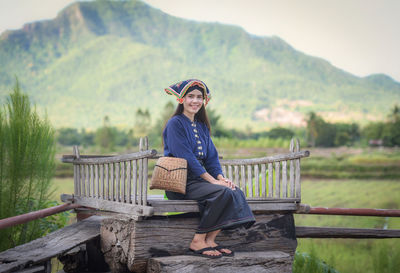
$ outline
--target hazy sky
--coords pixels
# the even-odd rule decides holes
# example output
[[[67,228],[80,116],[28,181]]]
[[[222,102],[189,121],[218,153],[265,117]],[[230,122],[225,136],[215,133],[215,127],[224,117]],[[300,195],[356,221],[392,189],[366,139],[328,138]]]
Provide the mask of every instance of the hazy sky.
[[[158,8],[171,15],[201,21],[221,22],[240,26],[252,34],[263,36],[275,35],[281,38],[298,50],[310,55],[320,57],[330,62],[335,66],[358,76],[364,76],[376,73],[385,73],[400,82],[400,0],[200,0],[144,0],[152,6]],[[7,29],[16,29],[22,27],[23,23],[44,19],[54,18],[59,11],[74,0],[0,0],[0,33]]]

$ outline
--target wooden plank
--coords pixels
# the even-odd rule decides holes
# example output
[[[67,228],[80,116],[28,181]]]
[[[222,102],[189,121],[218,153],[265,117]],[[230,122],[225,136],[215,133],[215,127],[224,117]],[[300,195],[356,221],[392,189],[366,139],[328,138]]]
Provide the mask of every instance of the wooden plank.
[[[147,198],[148,180],[148,159],[146,158],[144,159],[143,160],[144,167],[143,170],[143,204],[146,205],[147,203]]]
[[[260,186],[259,171],[259,167],[258,165],[254,165],[254,176],[255,190],[254,197],[259,197],[260,195],[260,189],[259,184]]]
[[[105,200],[110,200],[110,187],[109,170],[109,165],[111,164],[105,164],[105,179],[106,187]]]
[[[101,186],[100,195],[101,199],[105,199],[105,191],[104,174],[104,164],[101,164],[100,167],[100,182]]]
[[[260,158],[244,159],[236,159],[222,160],[220,161],[222,165],[246,165],[265,164],[270,163],[278,161],[291,160],[309,156],[310,155],[309,151],[302,151],[300,152],[292,152],[288,154],[283,154],[272,156]]]
[[[85,186],[85,169],[84,165],[80,165],[81,171],[81,192],[80,196],[85,196],[86,191]]]
[[[279,198],[280,196],[280,162],[275,162],[275,197]]]
[[[143,159],[139,159],[138,161],[139,165],[139,171],[138,188],[138,205],[143,205],[143,188],[142,190],[143,184]]]
[[[90,182],[88,183],[90,183],[89,188],[90,186],[89,195],[89,196],[94,197],[95,190],[94,181],[94,176],[93,165],[91,165],[93,164],[89,165],[90,171],[90,175],[89,173],[90,178]]]
[[[103,217],[93,216],[92,217],[57,230],[43,237],[0,253],[0,272],[13,272],[18,271],[27,266],[41,264],[46,261],[61,254],[66,252],[75,247],[99,237],[100,231],[100,224]],[[9,263],[2,263],[6,261],[14,261]]]
[[[246,185],[245,170],[245,166],[243,165],[240,166],[241,170],[241,186],[240,188],[244,193],[246,197],[248,193]]]
[[[118,163],[115,163],[115,167],[116,183],[116,192],[114,201],[121,202],[121,185],[120,168],[120,162],[116,162]]]
[[[273,197],[273,167],[272,163],[268,163],[268,197]]]
[[[74,171],[74,193],[75,195],[79,195],[78,193],[79,183],[78,185],[79,169],[79,165],[75,164],[73,165]]]
[[[121,202],[127,203],[126,185],[126,162],[121,162],[121,182],[122,186],[121,193],[122,198]]]
[[[247,197],[251,197],[255,196],[253,194],[253,188],[252,173],[252,169],[251,165],[248,165],[247,168],[247,176],[248,180],[247,181],[248,189],[248,193]]]
[[[133,161],[128,161],[127,164],[127,199],[128,197],[127,202],[131,204],[132,202],[131,194],[132,190],[131,188],[132,180],[131,182],[132,174],[132,169],[131,162]]]
[[[85,159],[82,155],[80,159],[68,158],[62,158],[62,162],[66,163],[87,164],[95,164],[114,163],[124,161],[133,160],[148,157],[152,157],[157,155],[157,151],[155,150],[148,150],[144,151],[141,151],[134,153],[115,156],[108,156],[91,158],[87,157]]]
[[[90,196],[90,180],[89,169],[89,165],[84,165],[85,167],[85,171],[86,175],[85,173],[86,182],[85,180],[86,188],[86,192],[85,196]]]
[[[97,163],[95,166],[94,164],[95,178],[94,177],[95,185],[95,196],[96,198],[100,198],[100,185],[99,172],[98,168],[99,170],[99,166]]]
[[[231,181],[233,181],[233,170],[231,165],[229,165],[228,168],[228,179]]]
[[[289,181],[290,197],[295,197],[295,169],[293,160],[290,160],[290,170]]]
[[[168,212],[198,212],[198,205],[196,201],[190,200],[154,200],[150,199],[148,202],[154,210],[154,214],[162,214]],[[269,212],[281,212],[296,211],[298,208],[297,204],[293,201],[290,202],[286,200],[269,199],[271,200],[247,200],[249,206],[252,211]]]
[[[240,188],[240,181],[239,168],[236,164],[234,167],[235,179],[234,184],[238,187]]]
[[[226,166],[224,165],[222,165],[222,170],[224,177],[228,177],[227,176]]]
[[[143,216],[152,216],[154,212],[154,208],[147,206],[137,205],[117,202],[106,200],[96,199],[88,197],[74,197],[73,199],[75,204],[97,209],[103,211],[122,213],[127,214],[128,217]],[[72,199],[72,195],[70,198]]]
[[[295,162],[295,186],[296,198],[301,198],[301,181],[300,164],[300,159],[296,159]],[[297,152],[300,150],[300,146],[299,139],[296,138],[296,150]]]
[[[262,189],[262,195],[260,196],[265,197],[267,196],[266,190],[267,188],[266,181],[266,166],[265,164],[261,164],[261,179],[262,183],[261,181]]]
[[[296,237],[299,238],[361,238],[359,239],[372,238],[378,239],[387,238],[400,238],[400,230],[371,229],[361,228],[349,228],[327,227],[316,227],[296,226]]]
[[[287,192],[287,161],[282,161],[282,197],[284,198],[288,197]]]
[[[133,166],[133,177],[132,181],[133,181],[132,189],[133,193],[133,204],[138,204],[137,195],[137,170],[138,160],[134,160],[133,162],[132,160]]]
[[[110,188],[111,186],[110,195],[110,200],[115,201],[115,180],[114,176],[115,178],[114,169],[114,163],[109,164],[110,166]]]
[[[295,179],[294,177],[295,173],[294,164],[293,160],[290,160],[290,176],[289,183],[290,193],[290,197],[295,197]],[[293,152],[294,152],[294,141],[295,140],[291,139],[290,146],[290,151]]]

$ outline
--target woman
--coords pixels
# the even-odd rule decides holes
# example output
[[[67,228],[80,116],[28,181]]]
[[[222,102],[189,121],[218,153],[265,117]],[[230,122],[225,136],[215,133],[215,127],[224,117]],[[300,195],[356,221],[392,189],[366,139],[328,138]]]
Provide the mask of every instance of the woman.
[[[229,180],[224,178],[218,157],[217,151],[210,137],[210,124],[206,112],[205,107],[210,99],[210,92],[206,85],[201,80],[190,79],[173,85],[165,89],[168,94],[175,95],[179,103],[174,114],[167,123],[163,132],[164,148],[164,155],[186,159],[188,164],[188,175],[185,195],[173,192],[166,192],[168,199],[176,199],[197,200],[200,213],[200,222],[189,248],[189,254],[213,258],[218,258],[222,256],[234,256],[233,251],[216,243],[215,238],[221,230],[232,229],[241,226],[248,228],[254,223],[255,219],[245,199],[244,193]]]

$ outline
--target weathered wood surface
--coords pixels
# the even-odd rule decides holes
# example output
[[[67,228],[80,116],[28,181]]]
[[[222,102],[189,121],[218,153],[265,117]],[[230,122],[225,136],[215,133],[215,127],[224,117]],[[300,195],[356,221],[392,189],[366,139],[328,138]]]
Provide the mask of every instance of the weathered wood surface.
[[[74,204],[78,204],[82,206],[99,209],[100,210],[115,212],[128,214],[134,217],[140,215],[149,216],[153,215],[153,208],[148,206],[144,206],[112,201],[99,199],[95,198],[74,196],[72,199],[72,196],[67,194],[62,194],[60,199],[64,202],[69,202],[73,200]]]
[[[296,236],[299,238],[374,238],[378,239],[383,238],[400,238],[400,230],[389,230],[377,229],[353,228],[315,227],[296,226]]]
[[[272,156],[259,158],[245,159],[232,159],[220,160],[221,165],[225,166],[228,165],[251,165],[262,164],[273,163],[278,161],[282,161],[298,159],[305,157],[309,157],[310,153],[309,151],[297,151],[299,152],[294,152],[287,154],[283,154]]]
[[[299,199],[286,199],[268,198],[264,199],[258,198],[259,199],[253,198],[255,199],[246,199],[252,211],[285,212],[291,211],[295,211],[298,209],[298,205]],[[190,200],[155,200],[149,199],[148,202],[150,206],[154,209],[154,213],[157,214],[168,212],[198,212],[198,206],[196,201]]]
[[[100,235],[100,223],[103,217],[95,216],[90,217],[90,218],[63,228],[51,233],[44,237],[35,240],[23,245],[18,246],[0,253],[0,272],[14,272],[22,269],[29,265],[41,264],[51,258],[68,251],[76,246],[94,239]]]
[[[101,228],[101,245],[106,261],[109,265],[112,272],[120,272],[127,268],[132,271],[139,272],[145,272],[148,258],[155,257],[182,255],[186,253],[191,240],[198,225],[199,218],[197,214],[187,214],[183,215],[150,217],[143,221],[137,221],[124,217],[104,219]],[[292,214],[274,214],[264,215],[256,215],[257,222],[248,230],[242,228],[233,230],[223,231],[217,236],[217,242],[229,246],[235,251],[282,251],[293,256],[297,245],[293,216]]]
[[[64,155],[61,160],[65,163],[84,164],[96,164],[115,163],[125,161],[138,159],[155,156],[157,153],[157,151],[153,149],[154,150],[150,150],[140,151],[135,153],[113,156],[86,156],[80,155],[79,159],[74,156],[72,156]]]
[[[234,272],[259,273],[291,273],[293,260],[290,254],[278,251],[267,251],[265,252],[237,252],[234,257],[223,257],[219,259],[208,259],[199,257],[184,255],[186,256],[177,256],[154,258],[149,259],[147,270],[148,273],[201,273],[207,272],[230,273]]]

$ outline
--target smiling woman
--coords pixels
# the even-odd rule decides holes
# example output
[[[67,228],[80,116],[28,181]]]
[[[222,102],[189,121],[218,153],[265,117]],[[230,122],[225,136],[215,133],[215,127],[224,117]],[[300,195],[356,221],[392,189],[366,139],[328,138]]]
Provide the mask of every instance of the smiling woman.
[[[204,82],[198,80],[190,79],[173,85],[165,89],[168,94],[175,95],[179,103],[174,114],[167,123],[163,133],[164,147],[164,155],[170,157],[177,157],[186,159],[188,167],[186,194],[167,191],[166,194],[169,199],[186,200],[197,200],[200,213],[200,222],[190,245],[188,254],[212,258],[218,258],[224,256],[231,256],[235,255],[228,247],[219,245],[215,242],[215,238],[221,230],[233,229],[242,226],[248,228],[256,221],[247,203],[243,192],[228,179],[224,177],[218,157],[218,153],[210,137],[210,124],[206,113],[205,106],[210,99],[210,92]]]

